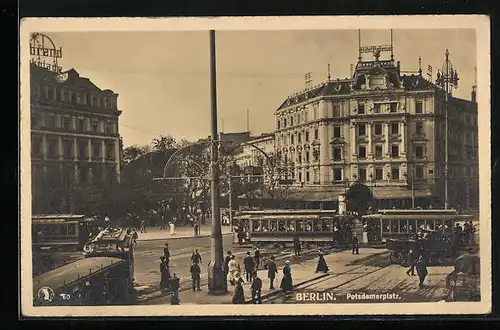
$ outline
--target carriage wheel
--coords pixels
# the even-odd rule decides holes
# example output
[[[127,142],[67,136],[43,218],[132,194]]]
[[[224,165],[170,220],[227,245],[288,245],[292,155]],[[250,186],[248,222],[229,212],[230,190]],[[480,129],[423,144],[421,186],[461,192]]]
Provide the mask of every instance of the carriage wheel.
[[[400,253],[393,251],[392,251],[389,256],[391,263],[396,264],[400,264],[401,262],[401,257]]]

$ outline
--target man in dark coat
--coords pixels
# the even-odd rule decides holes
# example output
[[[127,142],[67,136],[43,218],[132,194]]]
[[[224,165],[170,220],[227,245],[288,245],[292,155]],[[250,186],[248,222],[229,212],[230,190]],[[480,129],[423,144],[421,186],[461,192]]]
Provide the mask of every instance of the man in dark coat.
[[[356,235],[355,234],[352,238],[352,252],[353,256],[354,254],[358,255],[359,253],[359,241]]]
[[[274,282],[276,275],[278,272],[274,256],[271,256],[270,259],[266,265],[266,267],[268,271],[268,277],[270,280],[270,288],[271,290],[274,289]]]
[[[416,267],[417,273],[419,277],[419,287],[421,290],[424,286],[424,282],[426,277],[428,273],[426,266],[427,265],[427,261],[423,251],[422,251],[417,262]]]
[[[283,291],[285,293],[291,292],[293,287],[293,283],[292,279],[291,272],[290,262],[287,260],[283,269],[283,278],[280,287]]]
[[[254,260],[251,256],[249,251],[248,253],[247,251],[246,256],[243,261],[245,269],[246,275],[246,281],[249,282],[250,282],[251,278],[251,275],[254,270],[255,264],[254,265]]]
[[[293,241],[294,247],[294,252],[295,256],[300,256],[301,248],[300,240],[298,236],[295,236]]]
[[[169,245],[170,244],[166,243],[164,249],[164,254],[166,265],[169,266],[170,253],[169,249]]]
[[[161,278],[160,285],[161,289],[167,289],[170,278],[170,274],[168,266],[165,261],[165,257],[163,256],[161,257],[160,258],[161,261],[160,266],[160,270]]]
[[[202,260],[201,256],[196,248],[191,257],[191,262],[194,263],[198,264],[202,262]]]
[[[227,254],[225,258],[223,267],[226,277],[229,272],[229,266],[228,266],[231,259],[232,253],[231,251],[227,251]]]
[[[261,304],[262,302],[261,297],[262,281],[258,276],[257,270],[252,273],[253,280],[251,285],[252,295],[252,302],[255,304]]]
[[[319,257],[317,266],[316,271],[316,273],[319,272],[327,273],[329,269],[324,258],[324,256],[322,251],[320,248],[319,253]]]
[[[200,286],[201,269],[200,268],[198,264],[199,263],[193,263],[190,268],[190,271],[192,279],[192,287],[193,291],[201,291]]]
[[[410,249],[409,253],[408,254],[408,259],[410,266],[410,267],[406,272],[407,275],[415,276],[415,262],[417,258],[417,257],[416,253],[414,249]]]
[[[261,255],[260,251],[258,247],[257,246],[254,253],[255,265],[255,269],[258,270],[259,266],[261,263]]]

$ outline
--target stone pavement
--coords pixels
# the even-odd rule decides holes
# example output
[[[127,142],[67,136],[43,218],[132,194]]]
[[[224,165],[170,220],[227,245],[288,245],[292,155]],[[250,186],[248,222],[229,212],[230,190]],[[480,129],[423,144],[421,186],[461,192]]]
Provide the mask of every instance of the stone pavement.
[[[168,225],[166,229],[160,229],[160,227],[148,227],[146,233],[142,233],[137,229],[138,237],[137,241],[154,240],[176,239],[183,238],[194,237],[194,228],[190,226],[176,227],[175,230],[175,235],[171,235]],[[211,235],[211,224],[205,224],[200,228],[199,235],[201,237],[206,237]],[[228,226],[222,226],[222,234],[225,235],[231,234],[230,227]]]
[[[194,292],[190,290],[179,292],[180,303],[185,305],[210,304],[232,304],[232,297],[234,293],[234,286],[228,285],[228,294],[220,296],[215,296],[207,294],[208,286],[204,285],[201,287],[202,291]],[[328,276],[328,274],[319,273],[315,273],[318,258],[314,258],[297,263],[293,263],[293,257],[289,259],[291,261],[292,277],[294,287]],[[262,269],[257,272],[263,283],[262,294],[263,300],[268,297],[281,293],[280,286],[283,266],[278,263],[278,273],[275,282],[275,289],[269,289],[270,282],[267,276],[267,270]],[[333,251],[325,255],[325,259],[330,268],[333,266],[338,258],[338,253],[341,253],[351,259],[361,258],[380,253],[385,250],[365,248],[360,250],[360,255],[353,256],[350,251],[337,252]],[[246,303],[251,303],[251,294],[250,283],[244,283],[243,286],[245,295]],[[171,300],[166,296],[163,303],[168,304]],[[242,278],[245,279],[244,273]]]

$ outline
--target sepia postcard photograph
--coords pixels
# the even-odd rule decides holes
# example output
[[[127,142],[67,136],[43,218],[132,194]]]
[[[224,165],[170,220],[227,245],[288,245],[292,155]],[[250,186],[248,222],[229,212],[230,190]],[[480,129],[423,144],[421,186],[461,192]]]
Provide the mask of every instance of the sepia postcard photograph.
[[[25,18],[20,23],[20,112],[21,198],[20,225],[21,313],[25,316],[79,317],[86,316],[219,316],[447,314],[485,314],[491,312],[490,22],[488,16],[470,15],[407,16],[354,16],[211,18]]]

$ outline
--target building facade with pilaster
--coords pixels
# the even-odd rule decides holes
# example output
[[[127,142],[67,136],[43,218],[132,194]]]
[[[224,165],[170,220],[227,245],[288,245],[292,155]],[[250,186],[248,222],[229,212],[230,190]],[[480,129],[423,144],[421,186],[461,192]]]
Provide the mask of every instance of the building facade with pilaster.
[[[431,204],[438,206],[444,204],[445,150],[445,134],[448,133],[448,181],[449,205],[464,208],[477,208],[479,192],[478,167],[478,141],[477,106],[474,88],[470,100],[456,98],[449,94],[449,102],[445,103],[445,91],[423,77],[421,71],[411,75],[401,75],[400,62],[395,62],[393,56],[387,60],[381,60],[378,53],[372,61],[358,61],[352,77],[341,79],[329,79],[323,83],[289,96],[275,112],[275,145],[282,164],[287,170],[283,179],[293,181],[295,187],[327,194],[332,197],[345,193],[353,183],[360,182],[369,186],[380,207],[407,207]],[[445,112],[448,106],[448,131],[445,130]]]
[[[30,68],[31,88],[31,155],[32,169],[33,213],[52,213],[75,212],[75,202],[77,194],[92,192],[95,187],[101,187],[119,182],[122,154],[122,143],[118,128],[118,122],[121,112],[117,107],[117,94],[110,90],[102,90],[96,86],[87,78],[81,77],[74,69],[58,74],[41,67],[31,64]]]

